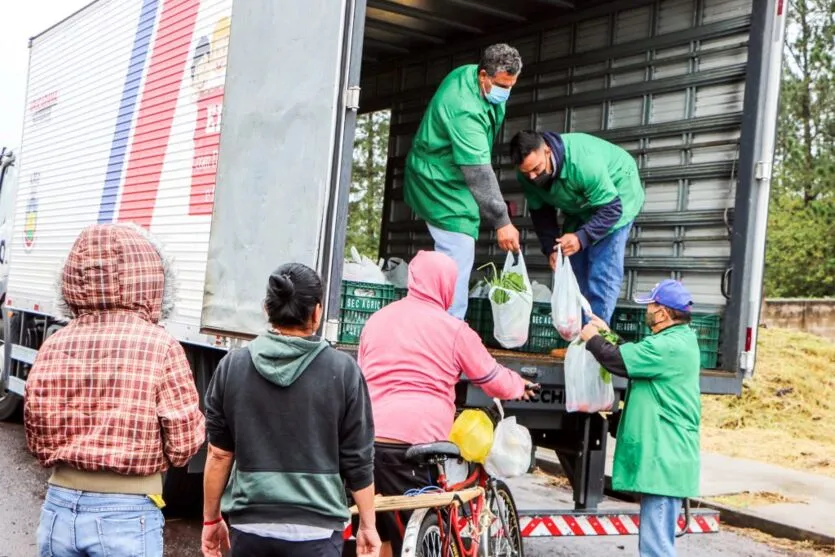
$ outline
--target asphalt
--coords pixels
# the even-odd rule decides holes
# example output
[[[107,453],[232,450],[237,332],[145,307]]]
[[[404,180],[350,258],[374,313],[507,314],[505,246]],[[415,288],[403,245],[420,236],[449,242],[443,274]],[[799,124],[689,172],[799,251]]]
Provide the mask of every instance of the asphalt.
[[[0,512],[0,557],[30,557],[37,554],[35,536],[48,475],[26,451],[22,424],[0,423],[0,491],[3,495]],[[603,538],[547,538],[526,540],[525,547],[527,557],[576,556],[592,557],[631,556],[637,555],[637,539],[633,537],[607,537]],[[732,532],[724,531],[718,534],[685,536],[678,543],[680,557],[716,557],[734,555],[753,557],[775,557],[789,554]],[[526,476],[510,483],[520,509],[569,508],[571,496],[566,490],[555,488],[547,478],[536,476]],[[166,557],[188,557],[199,556],[200,523],[197,519],[169,519],[166,524]],[[625,504],[607,499],[606,506],[623,506]]]

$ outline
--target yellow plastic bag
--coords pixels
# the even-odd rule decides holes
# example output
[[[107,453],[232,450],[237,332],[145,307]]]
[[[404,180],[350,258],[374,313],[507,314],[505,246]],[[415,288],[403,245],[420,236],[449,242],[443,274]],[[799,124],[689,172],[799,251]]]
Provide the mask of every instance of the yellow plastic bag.
[[[494,435],[493,424],[488,415],[481,410],[467,409],[462,412],[455,421],[452,427],[449,439],[459,448],[462,456],[466,461],[479,463],[483,464],[490,452],[493,443]]]

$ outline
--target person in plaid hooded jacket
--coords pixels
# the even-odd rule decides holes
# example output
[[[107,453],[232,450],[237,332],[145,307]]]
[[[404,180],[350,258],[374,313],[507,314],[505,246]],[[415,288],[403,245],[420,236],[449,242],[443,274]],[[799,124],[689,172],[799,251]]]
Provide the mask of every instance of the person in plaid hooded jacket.
[[[161,511],[162,473],[170,466],[183,467],[200,448],[205,440],[205,425],[191,371],[181,344],[158,323],[172,312],[175,282],[170,262],[146,232],[135,225],[92,225],[80,233],[61,272],[59,302],[70,319],[68,325],[45,340],[27,379],[24,412],[27,446],[43,466],[53,468],[37,534],[40,555],[93,556],[163,555],[163,520]]]

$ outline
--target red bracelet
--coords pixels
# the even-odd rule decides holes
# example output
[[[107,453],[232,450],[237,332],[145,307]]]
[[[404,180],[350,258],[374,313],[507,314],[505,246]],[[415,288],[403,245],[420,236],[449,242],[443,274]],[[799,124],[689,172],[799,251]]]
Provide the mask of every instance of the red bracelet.
[[[205,521],[203,522],[203,526],[212,526],[220,523],[223,522],[223,518],[221,517],[211,521]]]

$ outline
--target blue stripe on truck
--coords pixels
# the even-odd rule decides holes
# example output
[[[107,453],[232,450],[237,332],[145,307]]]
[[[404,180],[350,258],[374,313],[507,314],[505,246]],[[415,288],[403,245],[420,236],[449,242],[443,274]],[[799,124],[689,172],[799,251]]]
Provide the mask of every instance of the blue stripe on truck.
[[[143,0],[124,86],[109,157],[105,182],[100,203],[98,223],[111,223],[114,219],[117,199],[131,131],[131,126],[139,95],[143,73],[148,55],[150,42],[153,35],[159,0]]]

